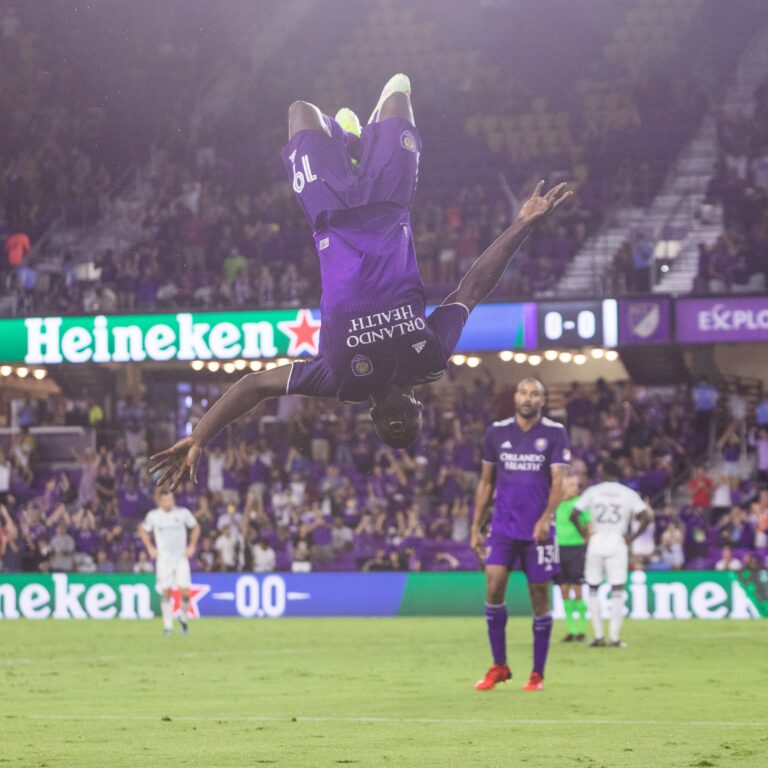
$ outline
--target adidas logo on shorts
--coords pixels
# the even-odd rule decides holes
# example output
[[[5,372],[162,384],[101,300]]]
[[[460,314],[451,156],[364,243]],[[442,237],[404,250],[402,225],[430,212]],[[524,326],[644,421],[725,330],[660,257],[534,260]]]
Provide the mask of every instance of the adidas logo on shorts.
[[[423,340],[411,345],[412,347],[416,352],[418,354],[420,354],[426,345],[426,340]]]

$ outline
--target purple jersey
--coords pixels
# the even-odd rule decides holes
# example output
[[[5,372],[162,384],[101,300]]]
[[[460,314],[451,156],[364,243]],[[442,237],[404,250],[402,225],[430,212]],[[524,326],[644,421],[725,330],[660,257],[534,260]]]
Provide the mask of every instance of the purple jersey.
[[[492,522],[492,536],[504,536],[510,539],[532,541],[535,524],[545,511],[551,488],[551,467],[555,465],[568,465],[570,461],[570,451],[567,433],[564,425],[543,417],[527,431],[522,430],[513,417],[493,423],[486,431],[483,450],[483,462],[496,464],[496,489]]]
[[[344,132],[336,122],[326,117],[332,135],[314,129],[297,132],[282,153],[294,190],[313,230],[320,263],[323,292],[321,303],[322,324],[317,358],[292,365],[287,393],[320,396],[337,396],[344,401],[361,402],[392,384],[411,385],[429,382],[442,375],[469,313],[462,304],[443,305],[426,318],[424,287],[418,267],[410,222],[410,210],[416,186],[421,139],[412,124],[394,117],[365,127],[359,140],[360,163],[353,167],[348,153],[357,140]]]

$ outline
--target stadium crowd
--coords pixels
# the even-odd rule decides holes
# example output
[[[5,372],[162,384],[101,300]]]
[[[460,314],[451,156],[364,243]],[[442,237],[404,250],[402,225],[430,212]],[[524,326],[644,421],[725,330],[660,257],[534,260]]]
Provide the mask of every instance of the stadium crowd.
[[[716,172],[709,185],[708,201],[722,203],[725,232],[711,248],[701,246],[698,275],[699,287],[704,291],[763,292],[768,284],[768,264],[764,255],[768,249],[768,116],[768,78],[755,90],[753,115],[727,114],[722,116],[718,126],[718,139],[721,152]]]
[[[2,47],[12,88],[0,91],[10,95],[0,141],[4,156],[2,235],[6,253],[0,273],[11,313],[85,313],[184,308],[262,308],[317,304],[319,280],[310,232],[293,200],[276,152],[284,140],[285,96],[265,91],[257,105],[241,98],[222,111],[197,116],[199,93],[194,84],[222,65],[210,40],[227,41],[227,33],[190,20],[178,29],[159,11],[157,27],[142,35],[142,56],[109,38],[111,59],[121,64],[119,99],[100,99],[104,85],[90,71],[88,24],[48,15],[35,3],[21,13],[12,7],[2,15]],[[495,66],[470,66],[472,89],[463,88],[455,103],[460,117],[450,126],[436,120],[445,108],[425,94],[418,105],[420,120],[436,137],[427,147],[431,172],[424,173],[412,221],[429,299],[441,299],[478,254],[512,220],[522,199],[540,176],[572,181],[578,193],[568,208],[530,240],[512,264],[494,299],[551,293],[569,261],[612,206],[621,201],[648,203],[676,152],[693,130],[706,106],[705,74],[685,78],[671,66],[662,74],[648,69],[646,36],[654,41],[654,30],[644,30],[631,45],[605,47],[614,72],[572,83],[567,99],[557,109],[527,85],[527,72],[509,95],[514,114],[498,114],[498,99],[511,87],[498,67],[506,53],[499,49]],[[754,256],[729,229],[723,248],[739,250],[738,258],[711,256],[705,273],[724,291],[750,282]],[[641,292],[648,289],[637,267],[653,245],[640,238],[617,257],[626,291]],[[53,236],[34,251],[43,223],[63,217],[66,237]],[[52,23],[63,29],[56,46],[43,49],[38,40]],[[109,222],[111,234],[94,244],[87,236],[97,222]],[[330,82],[354,82],[349,73],[336,72]],[[722,51],[720,67],[725,72],[734,52]],[[132,168],[127,191],[117,183]],[[697,27],[683,25],[674,33],[684,36]],[[308,72],[295,71],[296,82],[307,82]],[[760,112],[752,122],[755,134],[760,130]],[[737,276],[721,274],[724,262]]]
[[[188,482],[176,493],[176,503],[192,510],[203,531],[194,566],[202,570],[448,570],[480,567],[468,543],[484,428],[491,420],[511,414],[514,392],[481,375],[470,388],[427,389],[424,434],[410,451],[393,451],[376,441],[367,418],[357,406],[332,407],[301,399],[286,399],[277,411],[236,424],[218,437],[201,466],[198,487]],[[651,500],[657,511],[656,526],[632,545],[635,567],[661,568],[732,566],[754,556],[763,560],[768,554],[768,396],[749,414],[743,392],[720,398],[716,388],[704,380],[692,388],[659,391],[601,381],[592,389],[574,383],[566,396],[563,416],[570,429],[574,457],[572,467],[582,489],[600,477],[602,461],[615,458],[622,468],[623,482]],[[154,504],[154,487],[147,473],[151,421],[146,404],[125,399],[116,410],[120,432],[104,431],[97,451],[86,450],[69,469],[53,471],[37,462],[35,441],[28,428],[35,423],[34,408],[28,405],[18,417],[23,423],[7,451],[0,451],[0,558],[4,571],[146,571],[152,567],[135,532],[138,524]],[[719,398],[727,426],[711,449],[721,454],[713,474],[703,469]],[[689,475],[690,503],[671,506],[669,488]],[[96,403],[88,403],[86,411],[98,426],[104,414]],[[189,412],[190,424],[200,418],[204,404],[194,401]],[[758,474],[748,469],[754,456]]]

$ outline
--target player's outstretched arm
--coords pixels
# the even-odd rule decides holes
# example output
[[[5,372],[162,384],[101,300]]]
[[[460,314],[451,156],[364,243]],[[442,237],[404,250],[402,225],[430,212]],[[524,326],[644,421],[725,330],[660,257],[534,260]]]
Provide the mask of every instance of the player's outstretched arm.
[[[152,456],[151,461],[150,473],[163,472],[158,481],[158,486],[169,486],[169,490],[175,490],[180,484],[187,473],[193,482],[197,482],[197,467],[204,449],[221,429],[249,411],[264,400],[285,394],[287,389],[291,367],[284,365],[268,371],[248,374],[235,383],[204,415],[189,437],[184,438],[169,448]]]
[[[536,226],[573,195],[572,191],[567,191],[565,183],[559,184],[542,195],[544,181],[540,181],[531,196],[523,205],[514,223],[503,233],[480,255],[460,281],[458,288],[445,300],[445,304],[454,302],[464,304],[470,312],[491,293],[498,283],[512,257]]]

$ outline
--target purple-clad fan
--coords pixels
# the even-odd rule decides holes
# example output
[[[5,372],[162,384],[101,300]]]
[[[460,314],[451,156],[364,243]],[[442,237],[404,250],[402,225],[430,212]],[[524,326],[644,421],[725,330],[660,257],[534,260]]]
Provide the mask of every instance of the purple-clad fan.
[[[422,404],[415,399],[413,387],[439,378],[444,372],[470,311],[494,289],[512,256],[535,227],[572,194],[561,183],[542,196],[543,181],[522,208],[515,222],[477,259],[448,298],[427,317],[425,313],[425,295],[416,257],[409,215],[416,188],[421,139],[416,128],[410,98],[410,80],[400,73],[387,83],[367,125],[363,129],[350,109],[341,109],[334,120],[307,102],[294,102],[289,109],[289,142],[281,153],[294,190],[312,228],[320,262],[323,292],[319,354],[313,359],[243,376],[203,417],[190,436],[153,457],[153,472],[163,471],[158,483],[176,488],[188,471],[193,480],[203,449],[223,427],[268,398],[294,394],[371,403],[371,414],[378,436],[392,447],[403,448],[411,445],[420,433]]]
[[[541,416],[546,395],[544,387],[538,379],[526,378],[517,385],[515,396],[515,416],[492,424],[486,431],[483,450],[483,469],[476,496],[476,509],[471,532],[471,544],[481,558],[486,555],[485,532],[492,501],[493,513],[485,563],[487,592],[485,609],[493,663],[483,679],[475,685],[477,690],[490,690],[497,684],[511,678],[506,651],[506,630],[507,614],[505,596],[510,570],[519,565],[526,574],[533,611],[533,670],[524,691],[543,691],[543,681],[552,628],[550,598],[552,578],[559,573],[559,560],[554,527],[554,514],[563,496],[565,472],[571,460],[568,436],[564,425]]]

